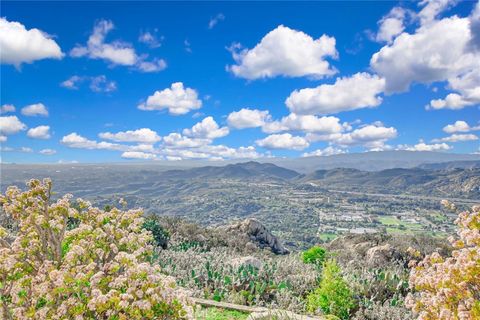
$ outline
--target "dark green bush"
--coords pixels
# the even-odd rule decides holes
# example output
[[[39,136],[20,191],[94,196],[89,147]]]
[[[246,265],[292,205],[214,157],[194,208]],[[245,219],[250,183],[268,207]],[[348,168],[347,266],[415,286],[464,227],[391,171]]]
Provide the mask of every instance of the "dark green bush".
[[[166,249],[168,245],[168,242],[170,237],[169,232],[165,230],[157,219],[153,217],[150,217],[145,219],[143,226],[143,228],[151,232],[155,241],[156,245],[164,249]]]
[[[323,264],[324,261],[326,257],[326,251],[327,250],[322,247],[318,246],[314,246],[307,250],[302,253],[302,258],[303,262],[309,264],[309,263],[314,264]]]

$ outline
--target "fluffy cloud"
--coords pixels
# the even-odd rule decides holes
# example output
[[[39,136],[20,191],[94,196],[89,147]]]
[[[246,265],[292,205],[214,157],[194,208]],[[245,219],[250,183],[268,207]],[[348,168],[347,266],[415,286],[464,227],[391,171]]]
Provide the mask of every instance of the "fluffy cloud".
[[[178,133],[170,133],[170,134],[162,138],[165,145],[169,148],[196,148],[201,147],[207,145],[211,143],[211,139],[201,139],[185,137]]]
[[[45,125],[41,125],[30,129],[27,132],[27,136],[31,138],[38,139],[49,139],[51,136],[49,131],[50,129],[50,127]]]
[[[5,104],[1,106],[0,107],[0,114],[11,113],[11,112],[15,112],[16,110],[15,106],[10,104]]]
[[[0,117],[0,135],[3,136],[14,134],[27,129],[27,126],[18,119],[17,116],[3,116],[5,117]]]
[[[202,105],[202,101],[198,98],[198,94],[196,90],[189,88],[184,88],[183,82],[176,82],[171,85],[171,88],[167,88],[161,91],[157,91],[152,95],[148,97],[146,103],[141,104],[137,107],[141,110],[147,110],[147,111],[168,109],[169,113],[173,115],[180,115],[188,113],[189,111],[199,109]]]
[[[433,22],[438,15],[450,7],[457,3],[457,0],[423,0],[418,4],[424,8],[418,13],[418,17],[420,21],[421,25],[426,25]]]
[[[335,38],[323,35],[316,40],[303,32],[291,29],[282,25],[271,31],[252,49],[245,49],[241,50],[239,45],[232,46],[231,51],[236,64],[228,67],[231,72],[238,77],[249,79],[270,78],[278,76],[297,77],[307,76],[318,78],[334,74],[336,72],[324,58],[329,57],[336,58],[338,54],[335,46],[336,42]]]
[[[375,40],[379,42],[385,42],[390,43],[395,37],[403,32],[405,28],[404,22],[406,15],[406,10],[400,7],[394,7],[390,12],[379,21],[379,28],[378,32],[375,37]]]
[[[53,149],[43,149],[39,151],[40,154],[47,155],[53,155],[57,153],[57,151]]]
[[[413,146],[404,145],[400,145],[398,149],[412,151],[444,151],[452,149],[450,148],[452,147],[445,143],[429,144],[424,143],[426,142],[420,141],[419,143]]]
[[[382,98],[378,96],[385,89],[385,80],[376,75],[372,75],[368,73],[358,73],[350,77],[337,78],[335,84],[323,84],[315,88],[309,88],[293,91],[285,102],[291,112],[299,114],[330,114],[367,107],[376,107],[382,102]]]
[[[341,145],[362,145],[367,147],[377,149],[375,148],[383,147],[383,143],[390,139],[396,138],[397,134],[397,130],[392,127],[385,127],[382,125],[376,124],[372,124],[356,129],[350,133],[342,134],[335,142]]]
[[[209,29],[213,29],[219,22],[224,20],[225,18],[225,17],[221,12],[214,17],[210,19],[208,26]]]
[[[161,140],[161,137],[154,131],[148,128],[143,128],[135,130],[131,130],[123,132],[114,133],[108,132],[99,133],[99,137],[103,139],[110,140],[118,142],[135,142],[151,144],[155,143]]]
[[[93,32],[88,39],[87,46],[77,46],[71,50],[70,54],[74,57],[78,57],[87,56],[93,59],[104,59],[119,65],[131,66],[135,64],[138,59],[134,49],[128,44],[123,42],[117,41],[110,43],[106,43],[104,42],[107,35],[110,31],[114,29],[114,25],[111,21],[101,20],[94,27]]]
[[[113,150],[117,150],[121,151],[125,149],[126,146],[121,145],[107,142],[99,142],[92,140],[90,140],[74,132],[63,137],[60,142],[65,145],[72,148],[89,149],[98,149]]]
[[[0,18],[0,46],[2,50],[0,57],[1,63],[12,64],[18,67],[23,63],[31,63],[35,61],[49,58],[60,59],[64,56],[58,44],[49,35],[42,31],[35,28],[27,30],[24,25],[18,22],[9,22],[4,18]]]
[[[328,156],[332,155],[348,153],[347,152],[345,149],[337,148],[330,146],[329,146],[323,149],[318,149],[311,152],[303,153],[302,156],[303,157],[324,156]]]
[[[270,135],[263,139],[256,140],[256,145],[269,149],[282,149],[303,150],[309,146],[309,142],[303,137],[297,136],[293,136],[289,133],[285,133],[283,134],[274,134]]]
[[[82,57],[86,56],[92,59],[100,59],[108,61],[114,65],[130,66],[144,72],[156,72],[165,69],[166,65],[165,61],[161,59],[155,59],[151,62],[146,61],[147,55],[138,55],[130,43],[123,42],[118,40],[110,43],[106,43],[105,39],[109,32],[113,30],[114,26],[113,22],[106,20],[100,20],[95,25],[93,31],[88,40],[86,46],[77,45],[70,52],[71,57]]]
[[[21,113],[26,116],[48,116],[48,111],[44,104],[40,103],[35,103],[37,104],[32,104],[24,107],[21,109]]]
[[[213,139],[223,137],[229,134],[229,130],[228,127],[220,127],[211,116],[205,118],[200,122],[196,124],[190,129],[184,129],[183,132],[184,135],[194,137],[194,138]]]
[[[454,124],[450,124],[444,127],[443,130],[443,131],[447,133],[466,132],[478,130],[480,130],[480,126],[472,127],[470,127],[470,126],[467,122],[459,120],[460,121],[456,121]]]
[[[230,113],[227,118],[227,122],[229,126],[238,129],[250,128],[259,127],[263,126],[271,118],[268,110],[263,111],[255,109],[243,108],[241,110]]]
[[[478,136],[477,136],[473,134],[453,134],[449,136],[442,138],[432,140],[432,142],[454,142],[469,141],[473,141],[478,140]]]
[[[386,127],[381,123],[373,123],[356,129],[350,132],[345,133],[323,134],[307,134],[307,141],[325,141],[342,146],[348,146],[361,145],[374,150],[386,149],[387,147],[385,144],[386,141],[394,138],[397,136],[397,130],[393,127]]]
[[[254,159],[263,156],[257,152],[253,146],[234,148],[229,147],[222,145],[208,145],[200,148],[184,149],[171,149],[167,148],[160,150],[160,154],[161,154],[168,160],[195,159],[224,160],[222,159]]]
[[[333,133],[337,133],[343,131],[344,127],[340,122],[339,118],[331,116],[318,117],[311,115],[297,115],[292,113],[278,121],[268,122],[264,124],[262,128],[264,132],[273,133],[284,131],[299,131],[312,132]]]
[[[448,80],[448,88],[457,92],[448,94],[444,99],[433,99],[427,107],[427,109],[450,109],[454,110],[461,109],[467,106],[471,106],[480,104],[480,61],[477,67],[469,72]],[[478,59],[480,59],[480,55],[478,55]]]
[[[372,56],[370,63],[373,70],[386,80],[386,93],[406,91],[412,83],[431,83],[437,81],[442,81],[459,76],[477,68],[480,60],[478,54],[467,49],[472,37],[469,18],[460,18],[454,15],[453,17],[436,20],[421,26],[413,34],[403,33],[396,37],[392,44],[385,46]]]
[[[157,156],[155,154],[142,152],[136,151],[127,151],[122,153],[121,157],[127,159],[137,159],[152,160],[157,158]]]

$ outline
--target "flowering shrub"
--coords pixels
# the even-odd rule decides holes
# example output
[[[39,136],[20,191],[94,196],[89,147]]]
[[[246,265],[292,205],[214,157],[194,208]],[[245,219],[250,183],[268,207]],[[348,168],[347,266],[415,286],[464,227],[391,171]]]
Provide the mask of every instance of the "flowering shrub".
[[[418,293],[408,296],[407,305],[419,314],[419,319],[426,320],[456,319],[467,320],[480,319],[480,206],[474,206],[471,210],[461,213],[456,221],[458,228],[459,240],[450,239],[455,248],[451,257],[445,258],[436,253],[427,256],[417,265],[414,261],[410,276],[410,286]],[[451,203],[444,202],[445,206],[455,209]]]
[[[0,226],[0,319],[175,319],[192,318],[192,309],[185,294],[175,287],[175,279],[161,274],[159,266],[150,264],[152,236],[150,232],[142,228],[143,220],[141,210],[124,211],[116,208],[106,211],[93,207],[86,201],[78,200],[78,210],[71,205],[69,194],[54,202],[50,202],[52,182],[46,178],[43,182],[32,180],[28,183],[30,189],[22,193],[17,187],[9,187],[0,200],[4,212],[18,223],[18,230],[12,242],[7,237],[8,231]]]

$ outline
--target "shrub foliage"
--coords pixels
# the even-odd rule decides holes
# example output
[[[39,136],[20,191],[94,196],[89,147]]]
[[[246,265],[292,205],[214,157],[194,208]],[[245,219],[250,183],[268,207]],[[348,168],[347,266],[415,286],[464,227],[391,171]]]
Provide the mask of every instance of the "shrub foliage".
[[[192,313],[187,297],[182,291],[176,288],[174,279],[162,274],[158,265],[153,265],[149,262],[152,251],[152,234],[143,228],[143,219],[141,210],[121,210],[114,207],[107,211],[92,207],[87,201],[78,200],[75,209],[68,194],[55,202],[51,202],[52,184],[48,178],[43,181],[31,180],[28,184],[29,190],[23,193],[17,187],[9,187],[0,200],[4,213],[11,217],[19,226],[12,238],[7,229],[0,227],[0,318],[5,319],[171,319],[190,318]],[[77,221],[72,226],[71,221]]]
[[[356,303],[354,299],[353,294],[348,285],[342,276],[340,267],[335,260],[327,260],[323,267],[322,279],[318,288],[307,296],[307,307],[309,311],[315,311],[320,309],[325,313],[334,315],[342,319],[348,319],[351,312],[355,307]]]
[[[326,251],[327,250],[322,247],[318,246],[313,246],[307,250],[302,253],[302,256],[303,262],[309,264],[309,263],[314,264],[323,264],[324,261],[326,257]]]
[[[460,213],[457,221],[459,240],[450,239],[455,248],[451,257],[445,258],[436,252],[427,256],[412,268],[410,275],[410,286],[418,293],[409,295],[407,305],[417,312],[420,320],[466,319],[480,319],[480,206],[474,206],[471,210]],[[443,203],[454,210],[454,205],[447,202]]]

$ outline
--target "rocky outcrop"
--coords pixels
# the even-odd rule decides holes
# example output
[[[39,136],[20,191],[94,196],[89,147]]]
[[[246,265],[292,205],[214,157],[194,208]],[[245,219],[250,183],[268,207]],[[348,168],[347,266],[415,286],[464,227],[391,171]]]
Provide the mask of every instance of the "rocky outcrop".
[[[227,233],[239,233],[243,234],[248,237],[248,241],[247,246],[251,246],[252,244],[258,247],[263,249],[267,249],[271,250],[274,254],[288,254],[289,250],[283,246],[279,239],[275,236],[261,223],[257,219],[251,218],[247,219],[224,228]]]
[[[373,234],[366,234],[358,235],[348,234],[337,238],[329,243],[325,245],[326,249],[335,254],[336,260],[345,265],[360,266],[366,266],[374,268],[383,268],[395,264],[406,266],[412,257],[408,252],[408,248],[412,247],[424,254],[428,254],[435,251],[439,251],[444,256],[449,255],[451,248],[447,240],[440,238],[435,238],[417,234],[413,235]]]
[[[391,246],[387,243],[387,244],[379,246],[376,246],[371,248],[366,251],[366,258],[368,265],[374,266],[378,265],[382,265],[387,263],[393,259],[395,255],[395,252]]]

